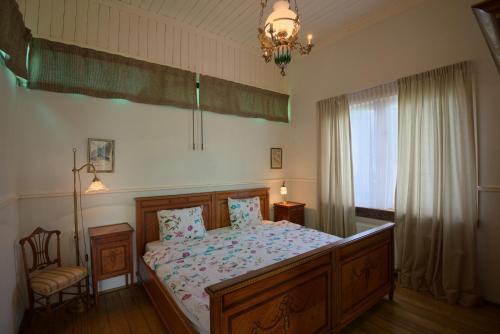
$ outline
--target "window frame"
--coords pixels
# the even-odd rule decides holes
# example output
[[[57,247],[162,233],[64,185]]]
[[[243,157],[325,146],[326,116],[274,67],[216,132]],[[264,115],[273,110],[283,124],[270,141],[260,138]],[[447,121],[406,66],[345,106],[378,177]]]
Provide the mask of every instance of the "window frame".
[[[362,207],[355,207],[355,215],[356,217],[360,217],[374,219],[378,220],[394,222],[395,220],[395,211],[393,210],[387,210],[370,208]]]

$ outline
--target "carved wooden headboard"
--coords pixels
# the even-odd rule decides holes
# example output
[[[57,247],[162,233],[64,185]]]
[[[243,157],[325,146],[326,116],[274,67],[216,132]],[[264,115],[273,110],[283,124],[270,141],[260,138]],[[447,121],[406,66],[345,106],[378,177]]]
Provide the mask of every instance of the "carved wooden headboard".
[[[230,225],[228,206],[228,198],[238,198],[259,197],[262,214],[265,220],[269,220],[269,188],[259,188],[257,189],[250,189],[223,191],[176,195],[172,195],[136,198],[136,244],[138,257],[144,254],[146,243],[159,239],[159,231],[157,215],[157,211],[168,209],[178,209],[198,206],[202,206],[203,210],[203,217],[206,229],[210,230]]]

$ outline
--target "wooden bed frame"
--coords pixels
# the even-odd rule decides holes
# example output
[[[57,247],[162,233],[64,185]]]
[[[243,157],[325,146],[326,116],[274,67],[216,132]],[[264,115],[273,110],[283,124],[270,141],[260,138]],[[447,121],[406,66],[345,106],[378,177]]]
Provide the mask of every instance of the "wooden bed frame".
[[[394,289],[393,270],[393,222],[289,259],[207,287],[206,291],[210,297],[210,330],[212,334],[247,333],[336,333],[387,295],[392,299]],[[142,257],[147,242],[159,240],[157,210],[202,206],[205,226],[209,230],[229,225],[227,198],[260,197],[263,219],[269,219],[269,199],[268,188],[239,190],[141,198],[136,198],[136,241],[138,260],[138,276],[168,332],[177,334],[197,332],[153,270],[146,265]]]

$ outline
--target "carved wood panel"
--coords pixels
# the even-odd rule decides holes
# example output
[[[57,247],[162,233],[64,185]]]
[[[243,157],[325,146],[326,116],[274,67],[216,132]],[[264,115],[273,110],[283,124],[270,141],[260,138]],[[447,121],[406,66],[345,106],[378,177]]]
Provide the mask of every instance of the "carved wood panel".
[[[387,283],[389,279],[388,272],[389,274],[387,257],[389,245],[386,244],[368,253],[342,265],[341,268],[341,288],[342,312],[346,311],[368,296],[378,288]]]
[[[125,251],[126,245],[121,246],[106,248],[100,248],[101,266],[101,274],[105,275],[116,272],[126,270],[126,258],[125,254],[126,250]]]
[[[278,333],[296,334],[309,333],[317,333],[327,329],[329,325],[329,286],[328,288],[329,280],[327,271],[309,280],[278,296],[270,296],[265,300],[250,307],[245,307],[243,311],[230,316],[228,320],[229,327],[227,333],[233,333],[243,334]]]

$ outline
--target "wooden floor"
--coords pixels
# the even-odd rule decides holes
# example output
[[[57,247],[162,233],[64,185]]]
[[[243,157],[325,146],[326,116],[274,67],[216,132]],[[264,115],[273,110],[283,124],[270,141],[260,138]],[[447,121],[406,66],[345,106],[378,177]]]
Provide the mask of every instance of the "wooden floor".
[[[347,328],[344,333],[446,333],[465,333],[469,334],[492,333],[500,333],[500,307],[488,304],[478,308],[464,308],[457,306],[451,306],[443,302],[433,299],[430,295],[420,293],[398,287],[393,301],[384,300]],[[29,328],[23,328],[20,333],[72,333],[76,334],[85,333],[115,333],[119,334],[134,333],[147,333],[156,334],[165,333],[160,321],[141,287],[136,287],[112,292],[101,296],[99,306],[79,315],[73,315],[64,310],[60,310],[51,318],[37,316]],[[49,323],[52,327],[49,332]]]
[[[73,314],[68,312],[64,309],[60,309],[50,317],[38,315],[33,320],[29,326],[24,326],[19,333],[34,333],[38,334],[49,333],[86,334],[107,334],[112,333],[121,334],[134,333],[132,334],[146,333],[157,334],[166,333],[162,324],[143,289],[139,285],[129,289],[122,289],[101,295],[99,299],[99,305],[90,309],[89,311],[79,314]]]

